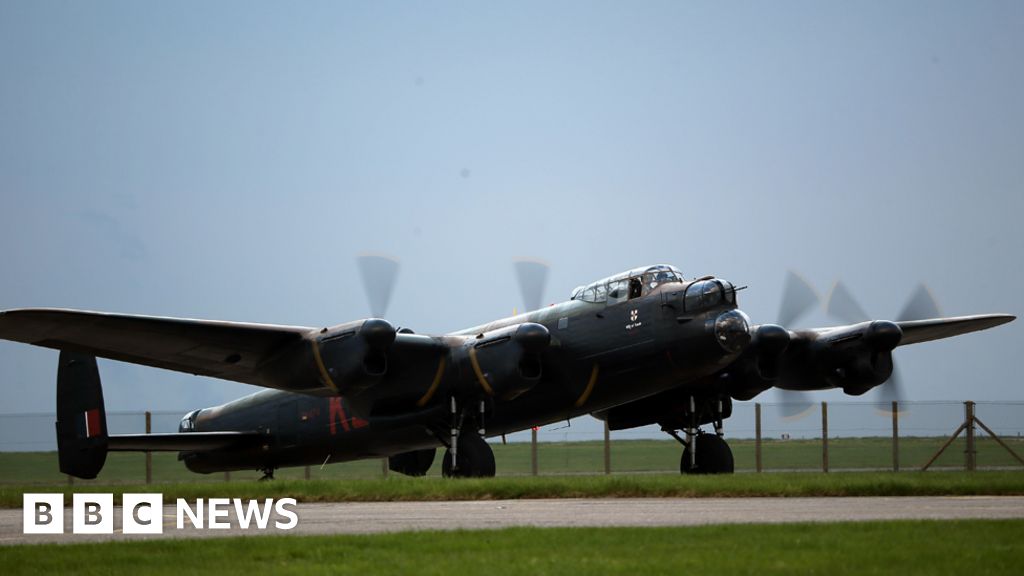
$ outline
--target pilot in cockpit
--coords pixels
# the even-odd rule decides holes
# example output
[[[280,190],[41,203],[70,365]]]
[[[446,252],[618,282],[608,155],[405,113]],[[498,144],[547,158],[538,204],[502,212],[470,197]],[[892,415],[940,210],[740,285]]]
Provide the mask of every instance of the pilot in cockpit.
[[[629,282],[629,299],[633,299],[641,296],[642,292],[642,284],[640,278],[632,278]]]
[[[676,280],[674,275],[669,269],[660,269],[646,274],[648,280],[647,285],[648,291],[652,290],[661,284],[666,282],[670,282]]]

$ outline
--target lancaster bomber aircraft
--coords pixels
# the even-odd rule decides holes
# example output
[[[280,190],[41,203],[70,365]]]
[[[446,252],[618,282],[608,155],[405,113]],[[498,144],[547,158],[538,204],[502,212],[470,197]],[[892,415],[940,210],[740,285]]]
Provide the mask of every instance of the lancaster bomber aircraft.
[[[733,472],[732,453],[723,438],[723,421],[731,415],[732,399],[747,400],[772,387],[796,392],[837,388],[857,396],[888,381],[892,373],[894,348],[996,327],[1016,317],[1002,314],[942,318],[860,321],[846,325],[794,331],[775,324],[753,325],[737,304],[738,287],[712,275],[689,280],[674,266],[656,265],[625,271],[575,289],[567,301],[448,334],[420,335],[378,317],[320,328],[168,318],[58,309],[23,309],[0,312],[0,338],[61,350],[57,381],[57,433],[60,471],[81,478],[95,478],[110,451],[176,451],[190,470],[201,473],[259,469],[268,479],[276,468],[388,456],[390,470],[414,476],[427,474],[438,448],[445,448],[442,471],[448,477],[494,476],[495,460],[486,438],[590,414],[606,421],[613,430],[656,424],[683,444],[680,470],[685,473]],[[190,411],[173,434],[108,435],[96,357],[252,384],[267,389],[220,406]],[[371,291],[371,298],[386,299],[388,291]]]

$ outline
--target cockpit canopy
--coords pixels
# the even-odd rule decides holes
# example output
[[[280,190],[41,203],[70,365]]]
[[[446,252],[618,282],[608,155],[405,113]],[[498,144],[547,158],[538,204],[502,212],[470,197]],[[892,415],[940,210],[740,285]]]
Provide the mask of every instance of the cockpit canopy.
[[[581,300],[585,302],[598,303],[604,302],[615,303],[646,294],[661,284],[668,282],[684,282],[682,274],[676,267],[667,265],[656,265],[647,267],[638,268],[609,277],[587,285],[576,288],[571,295],[571,300]]]
[[[191,432],[195,430],[195,421],[196,417],[201,410],[197,409],[190,412],[183,417],[179,425],[179,432]]]

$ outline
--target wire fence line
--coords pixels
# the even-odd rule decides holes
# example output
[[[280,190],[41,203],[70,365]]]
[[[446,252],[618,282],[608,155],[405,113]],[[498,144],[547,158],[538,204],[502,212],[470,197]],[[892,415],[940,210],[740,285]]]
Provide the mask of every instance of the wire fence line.
[[[762,413],[761,434],[764,439],[798,439],[821,438],[821,403],[806,404],[807,410],[795,418],[783,415],[797,411],[795,406],[781,403],[735,402],[732,417],[725,421],[726,437],[730,439],[755,439],[755,409],[760,404]],[[828,402],[829,437],[841,438],[891,436],[890,406],[872,402],[844,402]],[[34,413],[0,414],[0,452],[39,451],[56,450],[54,413]],[[963,416],[964,401],[920,401],[902,403],[899,408],[899,432],[906,436],[940,436],[949,434]],[[1016,437],[1024,436],[1024,401],[976,401],[978,414],[999,436]],[[601,440],[603,436],[601,424],[590,416],[540,427],[538,433],[539,442],[565,442]],[[110,434],[130,434],[145,433],[146,411],[107,411],[107,426]],[[150,411],[153,433],[177,432],[180,420],[188,410]],[[656,425],[611,432],[615,440],[664,439],[665,435]],[[506,436],[506,442],[531,442],[531,430],[526,430]]]
[[[919,470],[929,463],[931,468],[985,469],[990,468],[1024,468],[1024,402],[927,402],[902,402],[894,420],[890,406],[867,402],[835,402],[810,404],[798,417],[786,417],[795,407],[772,403],[737,403],[724,428],[739,472],[805,470]],[[608,432],[600,422],[589,417],[490,439],[498,465],[499,475],[635,473],[678,472],[682,447],[655,426]],[[67,481],[57,470],[53,413],[0,415],[0,483],[50,483]],[[98,482],[138,483],[147,481],[209,481],[222,475],[199,475],[188,472],[173,453],[111,453]],[[386,475],[386,464],[379,459],[277,471],[280,478],[368,478]],[[146,433],[146,412],[108,411],[107,428],[111,434]],[[184,411],[150,411],[152,433],[175,432]],[[953,439],[953,433],[967,422],[969,405],[973,413],[971,424]],[[260,474],[236,472],[226,477],[250,479]],[[440,456],[429,474],[439,474]]]

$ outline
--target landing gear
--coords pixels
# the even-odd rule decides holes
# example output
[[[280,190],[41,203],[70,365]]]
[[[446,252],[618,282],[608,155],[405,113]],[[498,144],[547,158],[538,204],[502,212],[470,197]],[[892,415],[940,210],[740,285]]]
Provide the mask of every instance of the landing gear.
[[[267,467],[262,469],[263,475],[258,481],[262,482],[266,481],[270,481],[274,479],[274,467]]]
[[[721,398],[707,402],[702,402],[699,411],[696,400],[692,395],[689,399],[689,408],[684,417],[672,423],[663,423],[662,429],[672,436],[684,446],[680,464],[681,474],[721,474],[734,472],[734,459],[730,448],[724,439],[723,416],[727,416],[726,407],[731,415],[731,403],[727,407]],[[715,434],[707,434],[700,429],[701,423],[713,423]],[[685,440],[677,433],[681,429],[685,434]]]
[[[456,451],[447,450],[444,455],[442,463],[442,473],[444,477],[455,478],[478,477],[493,477],[496,473],[496,466],[492,450],[484,438],[476,434],[459,434]]]
[[[718,435],[699,432],[691,441],[691,445],[696,448],[696,454],[691,453],[691,447],[686,447],[681,455],[680,470],[682,474],[721,474],[734,472],[734,459],[730,448],[724,439]]]
[[[442,460],[442,473],[444,477],[495,477],[496,467],[493,453],[485,438],[485,419],[486,405],[483,400],[479,401],[477,414],[468,413],[464,406],[461,411],[456,400],[453,396],[450,401],[451,426],[448,447]],[[475,430],[470,425],[474,420],[476,425]]]

